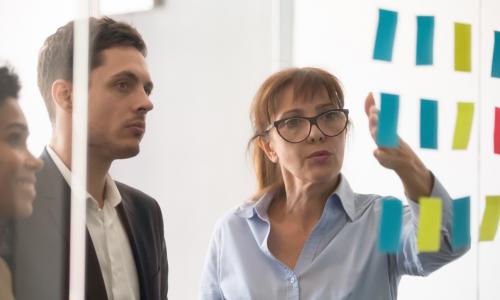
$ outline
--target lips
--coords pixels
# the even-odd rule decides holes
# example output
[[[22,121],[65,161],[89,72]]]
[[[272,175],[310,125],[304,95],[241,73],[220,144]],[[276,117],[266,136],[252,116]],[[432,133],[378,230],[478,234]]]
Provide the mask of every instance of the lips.
[[[137,121],[130,123],[125,127],[133,131],[135,134],[140,135],[144,134],[146,125],[144,121]]]
[[[328,151],[324,150],[320,150],[322,151],[318,151],[314,152],[307,157],[308,158],[324,157],[328,157],[328,156],[332,155],[332,153]]]

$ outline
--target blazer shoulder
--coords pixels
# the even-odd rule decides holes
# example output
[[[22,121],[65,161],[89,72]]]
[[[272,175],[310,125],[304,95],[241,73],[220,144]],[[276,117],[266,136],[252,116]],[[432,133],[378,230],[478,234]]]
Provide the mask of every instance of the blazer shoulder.
[[[159,207],[157,202],[154,198],[143,192],[135,188],[121,182],[115,181],[118,189],[123,199],[127,201],[132,201],[136,205],[140,205],[142,204],[151,207]]]

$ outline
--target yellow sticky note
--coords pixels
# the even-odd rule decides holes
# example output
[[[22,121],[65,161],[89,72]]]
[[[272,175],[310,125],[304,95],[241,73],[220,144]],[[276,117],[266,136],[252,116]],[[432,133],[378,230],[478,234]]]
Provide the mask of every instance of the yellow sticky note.
[[[430,197],[423,197],[419,199],[419,221],[417,237],[417,244],[419,252],[437,252],[440,247],[440,237],[442,214],[442,202],[440,198]]]
[[[474,103],[468,102],[457,102],[457,114],[452,149],[457,150],[462,150],[467,149],[470,137],[471,130],[472,126],[474,111]]]
[[[455,23],[455,70],[458,71],[471,72],[471,25],[462,23]]]
[[[500,218],[500,196],[486,196],[486,206],[483,217],[480,229],[480,241],[493,241],[495,237],[498,225],[498,222]]]

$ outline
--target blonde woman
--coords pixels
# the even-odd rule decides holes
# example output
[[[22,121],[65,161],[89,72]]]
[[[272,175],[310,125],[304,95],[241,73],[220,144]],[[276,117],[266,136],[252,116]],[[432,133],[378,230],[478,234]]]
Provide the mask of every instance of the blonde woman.
[[[382,166],[394,170],[400,179],[410,203],[404,210],[404,227],[402,231],[402,250],[397,255],[378,252],[377,243],[381,196],[356,194],[351,188],[346,178],[341,173],[349,120],[340,83],[334,76],[323,70],[314,68],[292,68],[275,73],[263,83],[256,95],[252,106],[251,115],[255,135],[250,144],[252,150],[258,185],[258,190],[251,201],[242,204],[219,221],[212,237],[201,281],[200,299],[361,299],[397,299],[397,287],[401,276],[406,274],[424,276],[467,252],[467,247],[454,251],[450,246],[451,218],[451,199],[444,188],[407,144],[401,139],[398,148],[377,148],[373,154]],[[416,246],[416,228],[418,217],[418,199],[423,196],[435,196],[443,199],[443,226],[441,232],[441,249],[435,253],[418,253]],[[365,109],[369,120],[370,134],[375,138],[378,122],[378,113],[371,94],[366,99]]]

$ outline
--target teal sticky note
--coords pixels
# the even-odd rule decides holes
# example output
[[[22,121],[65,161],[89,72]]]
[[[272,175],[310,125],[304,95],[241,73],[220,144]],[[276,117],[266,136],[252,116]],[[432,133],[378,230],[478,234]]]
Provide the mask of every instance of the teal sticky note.
[[[432,149],[438,149],[438,137],[437,139],[438,131],[438,104],[436,100],[421,99],[420,106],[420,144],[421,148]]]
[[[379,228],[379,232],[378,247],[380,251],[388,253],[395,253],[399,252],[400,248],[400,243],[402,226],[403,218],[403,206],[401,201],[397,199],[393,198],[386,198],[382,200],[382,206],[381,219]]]
[[[417,16],[417,38],[416,65],[433,65],[433,51],[434,29],[434,16]]]
[[[381,93],[381,108],[379,114],[379,121],[376,139],[377,145],[381,147],[392,148],[399,147],[399,142],[397,132],[398,117],[399,105],[399,96],[394,94]]]
[[[464,247],[469,246],[471,241],[470,232],[470,197],[465,197],[453,200],[453,210],[452,233],[452,246],[454,250],[457,250]]]
[[[494,34],[494,47],[492,63],[492,67],[491,76],[493,77],[500,78],[500,31],[495,31]]]
[[[398,17],[398,13],[394,11],[379,9],[379,16],[376,37],[375,45],[373,55],[373,59],[377,60],[388,61],[392,61],[392,56],[395,36]]]

